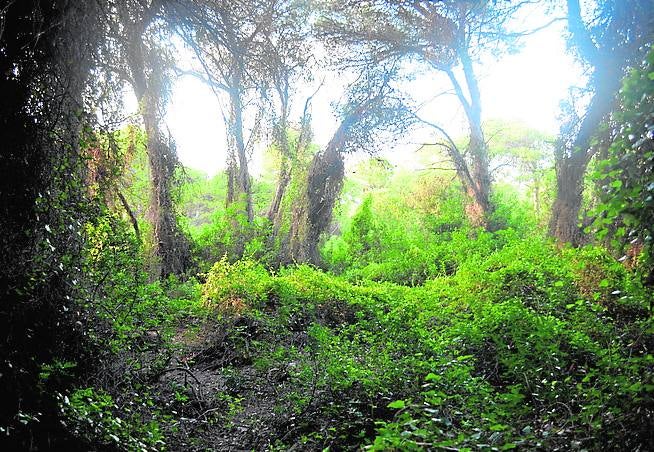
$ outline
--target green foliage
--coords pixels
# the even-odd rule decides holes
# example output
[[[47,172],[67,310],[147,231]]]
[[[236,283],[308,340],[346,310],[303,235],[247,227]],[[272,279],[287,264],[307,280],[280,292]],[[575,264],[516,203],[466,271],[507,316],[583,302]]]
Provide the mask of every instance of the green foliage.
[[[651,258],[654,245],[654,139],[654,124],[651,120],[654,116],[654,50],[652,50],[643,62],[632,70],[623,81],[620,99],[620,109],[614,114],[616,123],[617,135],[608,152],[608,158],[600,162],[594,177],[601,185],[601,203],[596,207],[594,224],[598,237],[603,239],[608,233],[618,240],[613,245],[619,247],[638,238],[645,243]],[[618,228],[611,227],[618,222]]]
[[[646,437],[647,419],[633,415],[640,410],[650,410],[654,388],[653,359],[642,337],[634,342],[635,334],[652,334],[651,321],[645,313],[645,294],[618,262],[600,248],[558,250],[542,238],[524,239],[509,229],[495,235],[479,233],[475,239],[464,233],[451,235],[456,246],[465,244],[455,272],[430,278],[421,286],[409,287],[360,279],[358,283],[305,266],[282,269],[274,276],[250,260],[234,264],[219,261],[207,287],[225,299],[235,296],[255,301],[259,318],[281,337],[305,330],[310,337],[309,348],[287,352],[274,347],[257,358],[259,369],[291,368],[290,379],[297,393],[288,401],[302,411],[313,392],[326,394],[334,429],[326,436],[312,436],[311,444],[368,444],[373,450],[439,448],[553,448],[576,441],[590,448],[600,445],[600,438],[611,438],[610,445],[637,444]],[[619,432],[624,422],[643,435],[627,439]],[[357,231],[367,230],[360,220]],[[369,435],[374,424],[376,433]]]
[[[209,272],[203,291],[203,299],[206,304],[214,306],[221,310],[241,310],[247,307],[258,307],[267,296],[270,286],[270,278],[265,268],[260,264],[251,260],[243,260],[230,264],[225,256],[220,261],[216,262]]]
[[[119,409],[112,397],[103,391],[92,388],[74,390],[69,396],[59,395],[59,405],[66,422],[75,434],[88,440],[118,449],[150,451],[164,450],[165,443],[156,412],[151,414],[152,419],[143,419],[141,415],[131,409],[122,413],[122,418],[114,413]],[[138,396],[132,401],[132,406],[138,406],[141,401]]]
[[[354,259],[370,259],[367,255],[379,249],[380,245],[380,234],[379,227],[376,223],[371,210],[372,199],[369,195],[364,200],[359,209],[352,219],[349,230],[342,236],[349,249],[349,251],[354,257]]]
[[[506,228],[510,228],[525,236],[530,234],[539,233],[538,225],[540,220],[539,214],[534,207],[532,199],[527,199],[513,186],[509,184],[496,184],[492,194],[492,198],[495,208],[491,221],[495,224],[502,225]],[[541,227],[540,234],[544,232]]]
[[[386,450],[460,449],[536,449],[618,447],[637,448],[650,440],[654,382],[651,348],[654,327],[647,313],[648,294],[640,282],[602,248],[556,249],[538,229],[544,218],[536,203],[547,196],[521,192],[515,184],[495,183],[493,221],[505,228],[494,233],[473,229],[465,221],[463,193],[446,172],[392,172],[382,162],[363,162],[349,181],[338,212],[341,233],[329,238],[322,251],[328,271],[305,265],[274,268],[290,224],[290,213],[303,188],[300,177],[307,169],[299,160],[282,206],[282,218],[275,236],[267,219],[248,222],[236,206],[224,208],[225,176],[211,178],[189,171],[179,199],[194,241],[202,285],[194,278],[150,282],[145,273],[147,246],[136,239],[123,213],[105,209],[85,225],[84,289],[88,296],[81,305],[87,335],[98,352],[98,374],[109,374],[58,396],[63,422],[79,439],[108,448],[150,450],[197,447],[219,428],[221,436],[240,431],[246,418],[272,411],[285,420],[266,431],[273,450],[293,447]],[[533,189],[546,187],[546,156],[529,153],[512,135],[495,156],[534,163],[537,178],[520,181]],[[40,383],[44,389],[84,371],[78,361],[59,359],[40,364]],[[263,212],[272,193],[271,181],[255,183],[256,210]],[[20,422],[38,423],[38,417],[25,412]],[[609,183],[616,193],[628,183]]]
[[[236,204],[225,207],[227,179],[224,173],[210,178],[198,171],[186,169],[186,177],[181,189],[180,207],[184,214],[181,220],[193,240],[194,250],[200,269],[207,272],[209,265],[225,256],[232,262],[246,256],[268,263],[273,260],[277,252],[269,246],[270,223],[267,219],[257,216],[252,223],[248,222],[247,217],[243,212],[241,207]],[[273,189],[269,183],[264,181],[255,181],[253,188],[254,209],[259,212],[266,208]]]
[[[158,331],[165,335],[172,335],[176,321],[184,315],[193,312],[199,312],[199,287],[197,281],[191,279],[183,283],[171,276],[168,281],[149,283],[140,244],[127,225],[113,214],[108,212],[86,226],[87,245],[86,250],[86,274],[92,286],[89,297],[83,307],[94,314],[98,319],[108,322],[111,328],[107,331],[102,323],[89,325],[92,337],[112,350],[117,351],[132,348],[136,339],[147,336],[149,332]]]
[[[453,186],[440,175],[426,175],[415,180],[410,175],[401,173],[390,180],[386,190],[366,195],[351,219],[343,220],[344,233],[339,237],[332,237],[322,250],[323,257],[333,271],[344,272],[353,280],[390,281],[407,285],[417,285],[432,277],[453,272],[456,265],[453,239],[457,236],[466,236],[463,209],[463,196],[458,186]],[[367,183],[370,188],[376,188],[377,178],[373,177]],[[355,194],[361,189],[354,186],[348,190]],[[344,211],[352,210],[345,205]]]

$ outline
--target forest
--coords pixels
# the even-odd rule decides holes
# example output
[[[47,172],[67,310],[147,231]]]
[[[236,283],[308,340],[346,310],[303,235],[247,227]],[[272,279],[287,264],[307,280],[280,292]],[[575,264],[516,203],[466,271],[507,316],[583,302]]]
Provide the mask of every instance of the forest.
[[[654,450],[654,0],[0,0],[0,450],[79,451],[341,451]],[[535,95],[572,71],[508,66],[510,58],[546,59],[546,49],[525,44],[546,32],[561,41],[560,56],[580,71],[573,85],[564,87],[549,128],[528,121],[529,115],[548,114],[536,101],[512,119],[493,113],[512,106],[510,87],[494,92],[484,73],[505,66]],[[185,146],[169,122],[178,95],[197,110],[202,101],[216,106],[207,115],[203,145]],[[185,153],[221,161],[217,171],[183,162]],[[203,97],[180,91],[183,82],[201,86]]]

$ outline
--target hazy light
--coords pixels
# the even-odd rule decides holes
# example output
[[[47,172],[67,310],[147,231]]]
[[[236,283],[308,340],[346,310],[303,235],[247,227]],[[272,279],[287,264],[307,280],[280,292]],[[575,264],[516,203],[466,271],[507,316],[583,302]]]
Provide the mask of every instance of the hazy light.
[[[176,142],[178,157],[184,165],[201,170],[211,175],[216,173],[225,167],[226,155],[226,139],[224,123],[222,117],[219,103],[211,89],[198,79],[190,76],[186,76],[177,80],[169,106],[166,121]]]
[[[565,53],[564,28],[562,22],[524,38],[522,51],[514,55],[508,55],[497,61],[490,59],[482,61],[476,68],[480,83],[484,119],[518,120],[536,129],[556,136],[559,126],[558,118],[560,101],[566,98],[570,86],[581,83],[581,70],[571,57]],[[184,165],[201,170],[211,175],[225,168],[226,154],[225,131],[219,105],[212,91],[200,81],[191,77],[182,77],[175,84],[167,118],[168,125],[175,139],[180,160]],[[465,119],[460,105],[453,94],[437,95],[452,90],[444,75],[431,72],[420,75],[406,86],[408,93],[423,105],[419,116],[445,127],[455,138],[466,133]],[[333,77],[328,77],[325,85],[314,98],[312,111],[314,142],[325,147],[337,124],[330,106],[343,94]],[[395,164],[413,167],[415,156],[413,151],[421,144],[433,141],[432,131],[424,129],[416,131],[394,149],[386,149],[382,155]],[[255,176],[261,172],[262,155],[255,155],[250,170]],[[310,94],[315,87],[302,87],[302,93]],[[305,96],[299,95],[296,104],[303,104]],[[264,152],[265,145],[258,145],[256,153]],[[547,20],[539,16],[540,23]]]

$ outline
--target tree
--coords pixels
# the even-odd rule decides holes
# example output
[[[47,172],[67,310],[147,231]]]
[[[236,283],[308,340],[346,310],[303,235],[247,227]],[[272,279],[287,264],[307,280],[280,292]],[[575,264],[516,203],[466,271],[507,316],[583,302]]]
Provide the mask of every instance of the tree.
[[[306,81],[311,77],[309,64],[311,57],[309,47],[310,29],[308,25],[309,10],[300,2],[291,1],[285,4],[286,8],[276,16],[275,22],[264,36],[264,51],[261,59],[262,73],[266,74],[270,81],[270,100],[273,125],[272,129],[273,143],[280,153],[280,166],[277,185],[266,216],[273,224],[273,233],[279,229],[281,218],[280,208],[292,175],[294,166],[298,157],[309,146],[311,139],[310,108],[313,95],[305,100],[303,112],[295,131],[291,131],[290,117],[294,98],[297,94],[296,87],[302,80]]]
[[[549,234],[561,242],[581,244],[582,236],[578,223],[582,200],[584,174],[591,159],[597,152],[603,142],[597,137],[598,128],[616,106],[615,102],[626,67],[642,56],[642,44],[652,37],[654,10],[654,2],[637,0],[606,0],[598,2],[594,11],[583,14],[579,0],[567,0],[567,16],[569,36],[569,46],[590,72],[587,90],[590,94],[588,105],[582,115],[569,108],[568,120],[562,129],[556,149],[555,167],[557,178],[556,194],[549,226]],[[584,18],[593,15],[593,19],[584,22]]]
[[[465,113],[469,130],[469,138],[465,150],[460,150],[444,129],[431,121],[422,121],[445,137],[443,144],[451,158],[469,199],[467,212],[473,224],[490,227],[489,221],[493,208],[490,198],[491,180],[488,164],[488,150],[482,126],[482,110],[481,95],[474,64],[484,52],[500,53],[509,49],[521,34],[508,34],[505,29],[506,22],[524,2],[456,1],[397,1],[385,0],[361,1],[332,2],[321,26],[322,33],[329,42],[360,49],[351,52],[358,56],[347,59],[346,64],[369,66],[398,58],[424,63],[446,75]]]
[[[364,73],[349,87],[347,99],[340,112],[340,123],[325,149],[315,155],[311,163],[306,180],[306,186],[294,209],[289,241],[289,260],[299,262],[308,262],[316,265],[320,264],[319,245],[322,234],[327,231],[332,219],[332,213],[343,184],[345,154],[363,150],[374,153],[379,143],[379,139],[385,131],[394,138],[412,122],[403,100],[390,83],[395,75],[396,67],[377,67]]]
[[[538,130],[533,129],[519,122],[508,122],[500,120],[486,121],[484,128],[489,148],[489,155],[494,174],[500,173],[502,169],[510,168],[505,174],[505,178],[514,178],[519,182],[526,185],[531,192],[535,214],[540,218],[543,211],[543,196],[547,196],[544,185],[545,174],[551,172],[553,165],[553,144],[556,139]]]
[[[38,377],[43,363],[80,357],[77,346],[83,339],[82,331],[75,323],[80,318],[75,299],[81,296],[81,284],[72,284],[82,280],[80,250],[83,245],[83,223],[92,214],[84,189],[84,165],[81,146],[95,122],[94,115],[87,114],[85,94],[93,81],[89,77],[94,67],[97,47],[104,39],[99,2],[74,2],[59,0],[0,1],[0,141],[3,147],[0,163],[0,329],[2,336],[0,347],[0,424],[3,429],[1,442],[7,450],[52,449],[73,449],[76,443],[65,441],[54,398],[54,389]]]
[[[107,9],[106,23],[110,30],[111,39],[106,42],[104,59],[113,63],[107,63],[107,70],[117,73],[123,81],[130,84],[137,99],[147,138],[147,146],[151,183],[151,196],[149,215],[152,225],[152,250],[155,260],[151,274],[156,278],[183,272],[188,264],[189,254],[189,243],[177,224],[173,195],[173,178],[178,162],[173,142],[163,134],[162,125],[170,79],[171,59],[162,46],[161,35],[165,33],[167,24],[158,16],[163,12],[164,2],[159,0],[144,2],[133,0],[117,2]]]
[[[601,167],[598,176],[602,184],[600,197],[602,202],[598,207],[594,223],[600,237],[610,232],[608,227],[617,223],[619,227],[615,228],[614,237],[622,241],[626,259],[631,251],[632,258],[637,258],[638,251],[644,248],[647,252],[647,281],[654,286],[654,122],[654,50],[651,50],[645,60],[630,71],[629,75],[623,80],[619,101],[619,106],[613,114],[613,123],[615,130],[615,138],[608,150],[607,158],[600,162]]]
[[[284,2],[277,0],[218,2],[203,0],[194,0],[184,5],[177,14],[181,19],[180,33],[185,42],[194,52],[202,70],[190,71],[207,82],[220,102],[226,95],[228,107],[222,113],[227,128],[228,172],[228,189],[227,204],[241,201],[249,222],[253,220],[252,185],[248,165],[259,129],[263,109],[262,100],[267,89],[269,78],[262,63],[265,58],[272,27],[284,6]],[[246,119],[248,110],[253,118],[246,137]]]

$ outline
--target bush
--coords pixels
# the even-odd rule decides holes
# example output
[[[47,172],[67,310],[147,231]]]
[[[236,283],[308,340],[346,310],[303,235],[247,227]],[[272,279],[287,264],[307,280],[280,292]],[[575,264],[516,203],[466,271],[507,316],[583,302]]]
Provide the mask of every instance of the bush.
[[[248,308],[260,308],[266,299],[271,287],[271,279],[266,269],[260,264],[248,259],[237,261],[231,265],[224,256],[220,261],[216,262],[208,273],[202,296],[205,303],[221,311],[232,312],[240,312]]]

